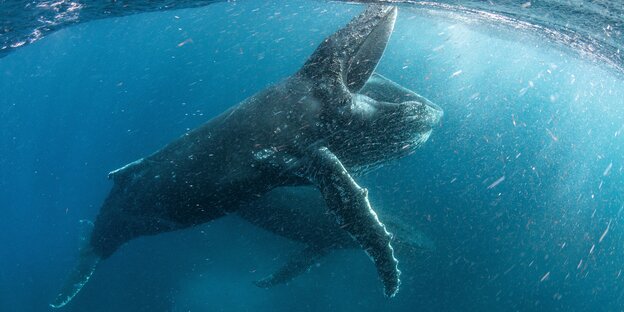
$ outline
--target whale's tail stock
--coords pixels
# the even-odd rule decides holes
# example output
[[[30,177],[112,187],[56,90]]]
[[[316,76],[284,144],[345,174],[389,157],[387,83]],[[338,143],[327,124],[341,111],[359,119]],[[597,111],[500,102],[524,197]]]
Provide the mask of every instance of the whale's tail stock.
[[[71,301],[88,281],[92,275],[101,258],[95,252],[90,243],[90,239],[93,228],[93,223],[87,220],[80,220],[81,230],[81,244],[78,261],[72,271],[67,278],[50,306],[54,308],[61,308]]]

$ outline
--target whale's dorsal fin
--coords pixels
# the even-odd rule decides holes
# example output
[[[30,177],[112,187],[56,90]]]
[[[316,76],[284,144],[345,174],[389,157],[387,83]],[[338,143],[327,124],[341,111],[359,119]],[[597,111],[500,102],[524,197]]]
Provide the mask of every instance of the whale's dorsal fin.
[[[394,7],[379,5],[370,5],[366,10],[341,29],[323,41],[300,70],[299,74],[308,78],[316,80],[320,78],[329,79],[334,83],[340,82],[351,92],[355,93],[361,89],[374,71],[384,51],[393,29],[398,10]]]
[[[260,280],[254,282],[255,285],[263,288],[267,288],[284,283],[287,283],[299,275],[305,272],[315,263],[321,258],[328,254],[331,248],[321,248],[314,246],[309,246],[304,249],[291,256],[287,263],[274,273]]]
[[[122,177],[128,174],[127,173],[131,171],[130,169],[136,169],[138,165],[142,164],[144,160],[144,158],[139,158],[141,159],[136,160],[108,173],[108,179],[112,179],[116,181],[121,177]]]

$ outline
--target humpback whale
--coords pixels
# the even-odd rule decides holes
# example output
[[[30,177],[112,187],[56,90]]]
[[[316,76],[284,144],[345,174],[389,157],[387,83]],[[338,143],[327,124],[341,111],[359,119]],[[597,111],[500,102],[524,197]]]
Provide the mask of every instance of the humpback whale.
[[[429,101],[395,84],[387,83],[379,76],[371,77],[392,33],[398,10],[390,6],[371,5],[342,28],[324,40],[296,73],[279,83],[259,92],[153,153],[109,173],[113,185],[96,218],[88,243],[81,249],[78,263],[50,306],[57,307],[65,306],[87,282],[100,261],[109,257],[123,244],[137,237],[183,229],[211,221],[234,211],[277,187],[311,185],[319,189],[329,212],[335,216],[337,224],[350,234],[370,257],[375,265],[387,296],[395,296],[400,286],[400,273],[391,243],[391,236],[370,205],[366,189],[359,186],[353,177],[390,161],[410,154],[427,139],[442,116],[442,110]],[[370,80],[370,92],[360,92]],[[396,92],[382,92],[387,87]]]
[[[358,243],[344,230],[336,223],[334,217],[328,213],[322,195],[312,187],[280,187],[272,190],[261,198],[239,209],[235,215],[252,224],[276,235],[304,244],[304,249],[294,252],[284,265],[274,273],[261,280],[254,282],[257,286],[266,288],[288,282],[309,269],[314,264],[318,262],[321,258],[335,250],[360,248]],[[434,243],[421,232],[412,227],[399,218],[386,213],[380,216],[384,223],[393,234],[393,244],[399,255],[414,258],[429,253],[435,249]]]

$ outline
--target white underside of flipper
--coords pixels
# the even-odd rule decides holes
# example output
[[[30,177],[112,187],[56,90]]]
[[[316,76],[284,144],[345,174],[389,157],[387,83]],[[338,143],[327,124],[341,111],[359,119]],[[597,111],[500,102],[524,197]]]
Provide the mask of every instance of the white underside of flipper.
[[[100,258],[94,251],[89,242],[90,235],[93,225],[91,222],[85,220],[81,220],[81,226],[85,227],[81,236],[83,243],[80,252],[78,262],[71,273],[68,277],[54,300],[50,305],[52,308],[60,308],[64,306],[72,300],[89,280],[96,268],[100,260]]]

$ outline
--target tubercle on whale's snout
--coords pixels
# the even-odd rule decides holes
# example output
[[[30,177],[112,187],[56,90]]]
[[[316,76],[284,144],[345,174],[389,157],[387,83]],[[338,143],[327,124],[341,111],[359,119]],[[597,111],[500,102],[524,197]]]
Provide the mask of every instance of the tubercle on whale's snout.
[[[439,124],[441,120],[444,115],[444,111],[441,107],[425,98],[425,102],[424,103],[426,106],[428,115],[431,116],[431,120],[432,126]]]
[[[426,107],[429,123],[431,127],[437,126],[439,124],[441,120],[444,115],[444,111],[438,106],[433,103],[429,102]]]
[[[406,109],[408,115],[405,119],[410,122],[414,122],[423,126],[427,128],[431,129],[438,125],[444,115],[444,111],[437,105],[424,98],[417,101],[411,101],[403,103],[402,104],[413,107]]]

